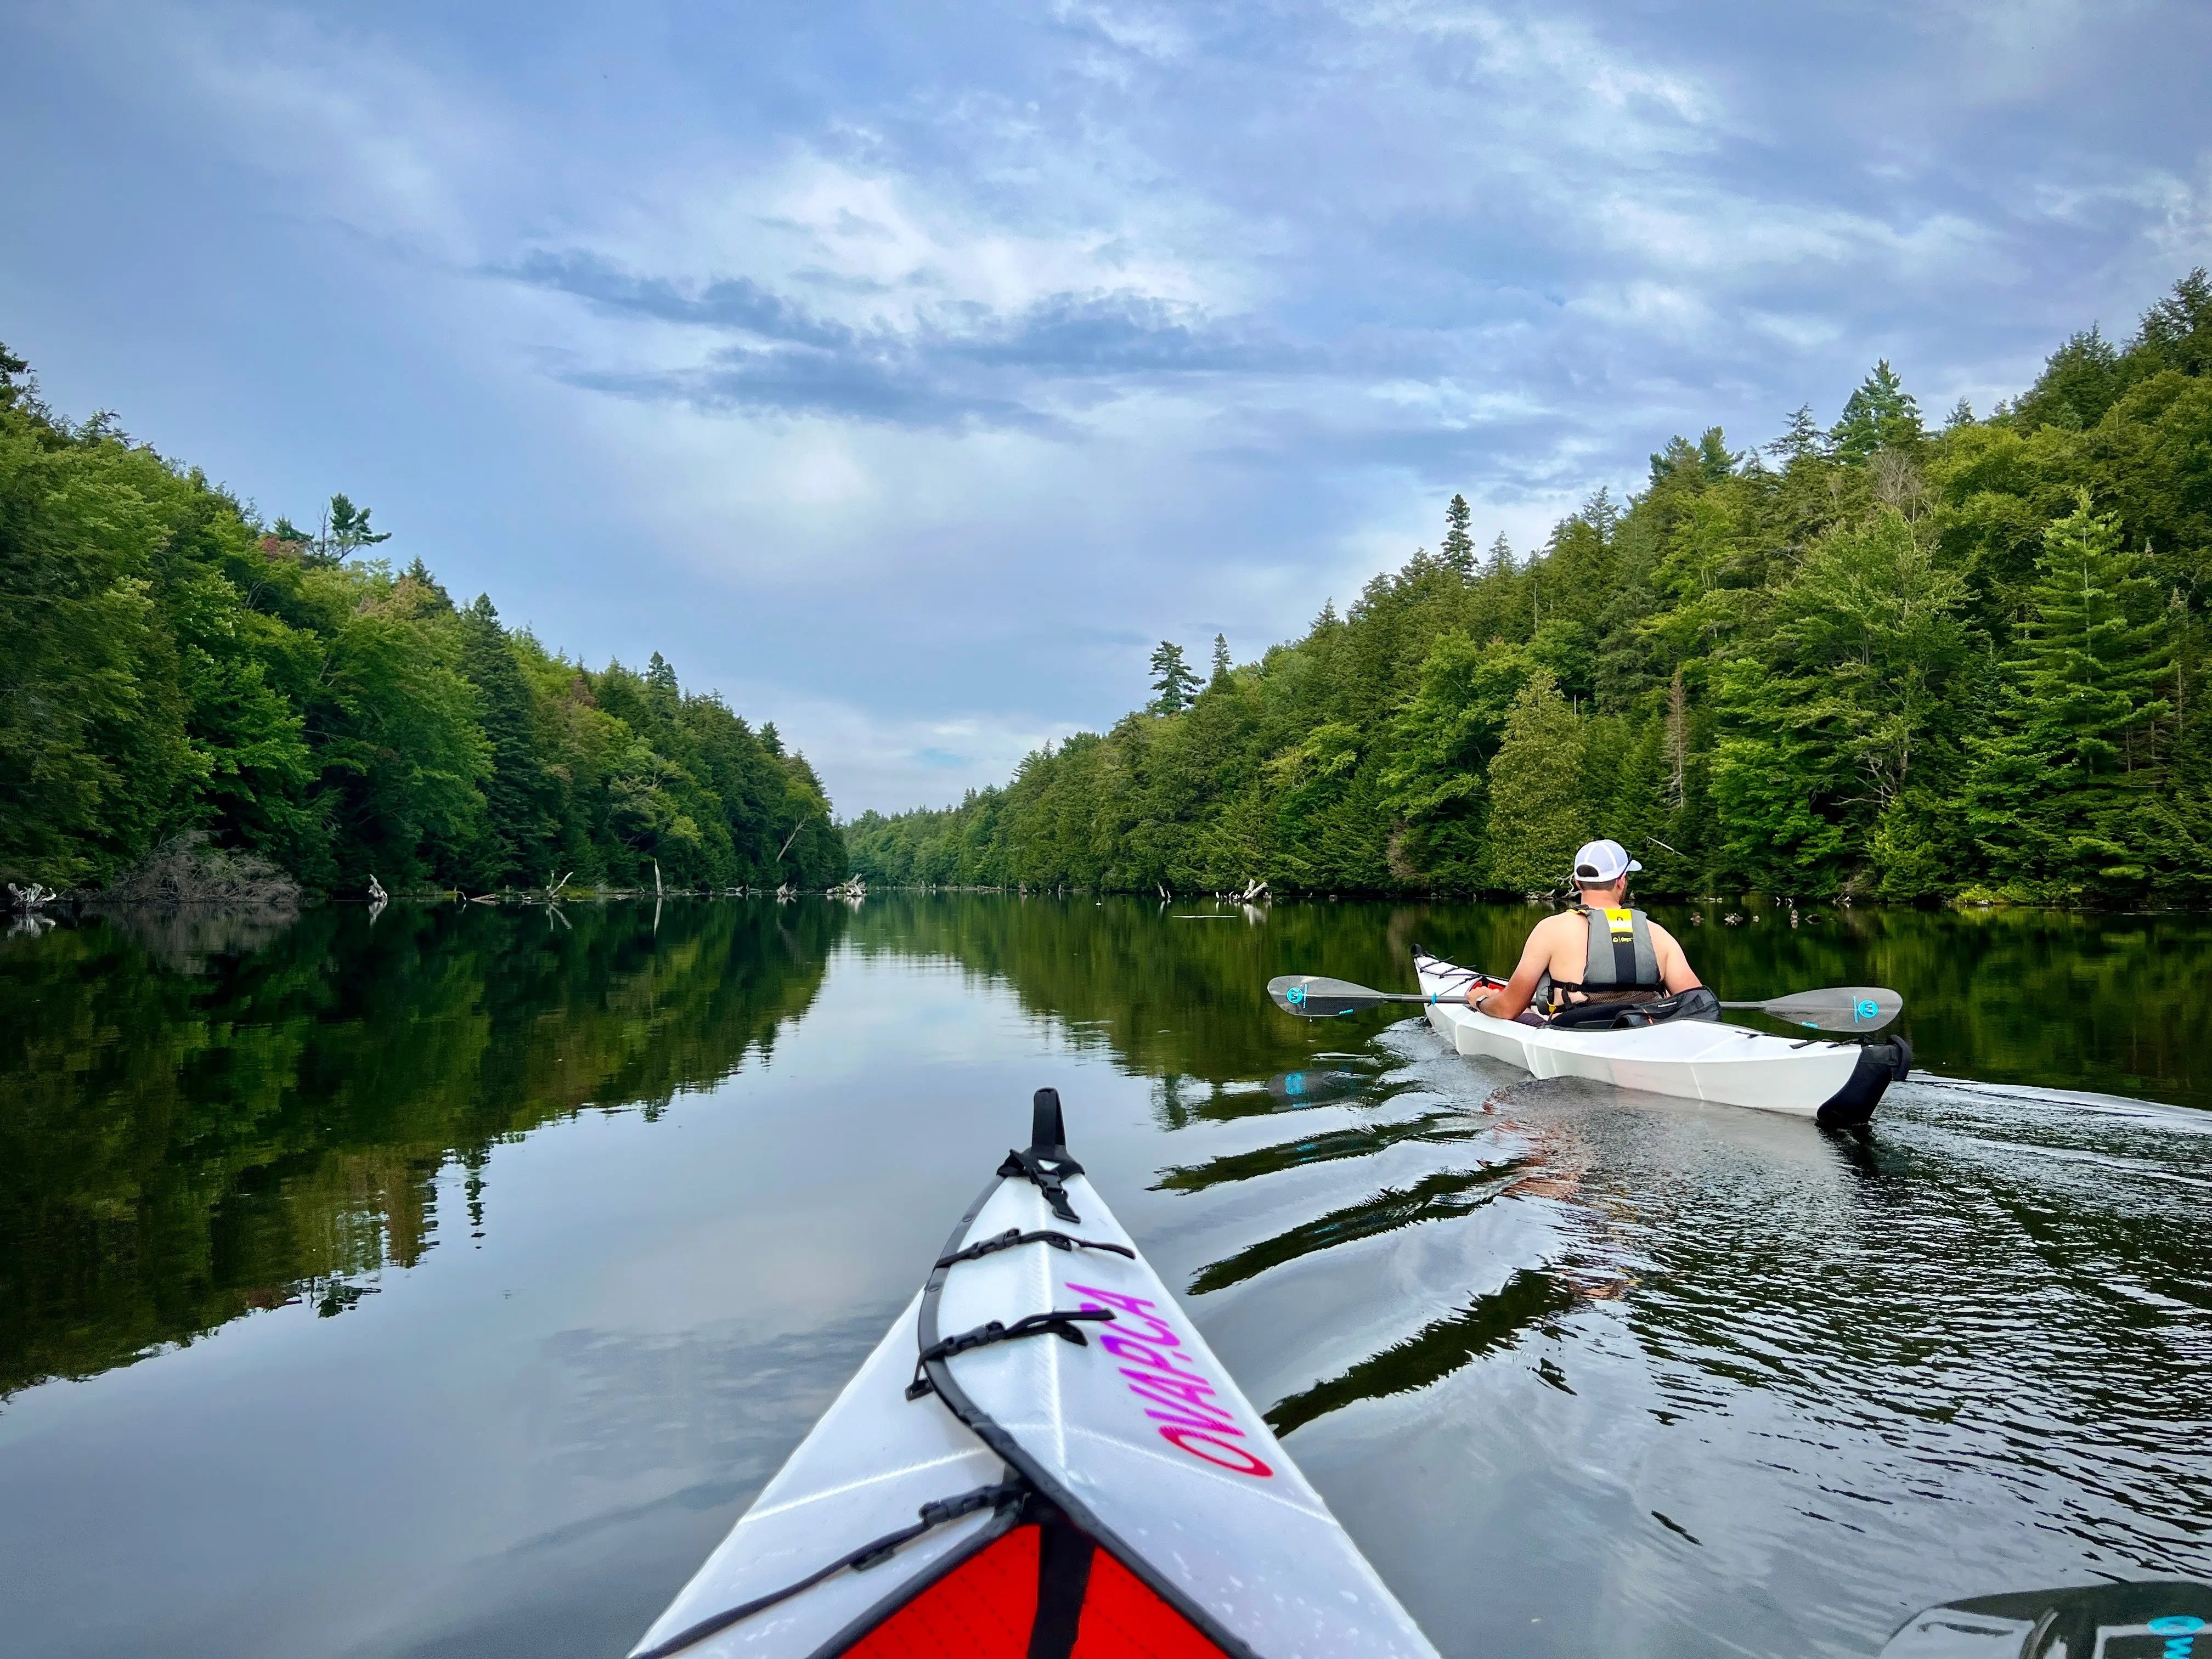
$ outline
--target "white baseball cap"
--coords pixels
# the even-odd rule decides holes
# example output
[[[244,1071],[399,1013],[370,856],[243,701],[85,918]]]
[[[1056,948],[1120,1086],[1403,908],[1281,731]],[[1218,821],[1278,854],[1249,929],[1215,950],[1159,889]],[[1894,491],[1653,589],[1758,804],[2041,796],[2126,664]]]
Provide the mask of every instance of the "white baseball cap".
[[[1577,854],[1572,877],[1577,884],[1607,885],[1629,872],[1640,872],[1643,866],[1629,856],[1626,849],[1617,842],[1606,838],[1584,844]]]

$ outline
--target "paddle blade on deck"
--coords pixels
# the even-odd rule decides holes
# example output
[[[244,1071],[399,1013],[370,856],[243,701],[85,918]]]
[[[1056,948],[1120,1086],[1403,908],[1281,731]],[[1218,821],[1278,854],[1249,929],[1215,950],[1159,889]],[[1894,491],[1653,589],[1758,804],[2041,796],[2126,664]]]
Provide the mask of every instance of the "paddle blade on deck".
[[[1723,1004],[1727,1007],[1756,1007],[1774,1018],[1808,1029],[1835,1032],[1863,1033],[1878,1030],[1896,1019],[1904,1007],[1901,994],[1884,988],[1844,987],[1809,991],[1762,1002]]]
[[[1416,996],[1382,993],[1361,985],[1326,976],[1292,975],[1272,978],[1267,988],[1270,997],[1285,1012],[1305,1018],[1334,1017],[1381,1006],[1392,1002],[1422,1000]]]
[[[2212,1635],[2212,1584],[2202,1581],[2159,1580],[1995,1595],[1964,1599],[1931,1607],[1906,1620],[1881,1650],[1880,1659],[2051,1659],[2051,1656],[2152,1656],[2206,1651],[2205,1638]]]

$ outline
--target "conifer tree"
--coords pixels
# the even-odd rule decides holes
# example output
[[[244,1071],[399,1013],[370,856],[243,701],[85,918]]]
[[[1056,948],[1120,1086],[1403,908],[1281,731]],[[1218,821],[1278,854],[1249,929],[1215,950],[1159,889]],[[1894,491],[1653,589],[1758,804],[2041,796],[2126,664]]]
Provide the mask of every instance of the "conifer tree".
[[[1152,706],[1154,713],[1164,714],[1177,714],[1188,705],[1200,684],[1196,677],[1189,669],[1181,646],[1164,640],[1151,655],[1150,666],[1153,675],[1152,686],[1157,694]]]
[[[371,508],[357,507],[343,492],[331,496],[314,551],[319,562],[338,563],[362,549],[376,545],[391,539],[392,532],[374,532],[371,526]]]
[[[1472,577],[1474,571],[1474,549],[1469,531],[1471,510],[1463,495],[1455,493],[1448,505],[1446,514],[1447,530],[1441,546],[1443,562],[1466,577]]]
[[[1925,435],[1917,402],[1905,391],[1888,361],[1883,358],[1851,395],[1829,436],[1831,453],[1847,463],[1863,462],[1881,448],[1910,448]]]
[[[2212,374],[2212,276],[2200,265],[2178,282],[2168,296],[2150,307],[2142,319],[2130,355],[2147,359],[2148,370],[2170,369],[2199,379]]]
[[[2148,872],[2135,844],[2131,814],[2160,782],[2164,769],[2152,744],[2155,728],[2172,711],[2162,693],[2172,663],[2172,629],[2144,558],[2124,547],[2117,514],[2097,514],[2085,489],[2073,513],[2050,524],[2008,684],[2006,726],[1986,744],[1970,798],[1969,819],[1994,863],[2066,890],[2141,881]]]
[[[1802,404],[1790,415],[1784,432],[1767,447],[1769,453],[1784,459],[1785,462],[1800,460],[1816,456],[1820,453],[1825,439],[1818,426],[1810,404]]]
[[[2089,330],[2075,334],[2050,357],[2038,382],[2018,400],[2015,413],[2026,426],[2050,425],[2076,431],[2095,424],[2125,389],[2131,377],[2120,356],[2094,324]]]
[[[1224,635],[1217,632],[1212,649],[1212,678],[1213,684],[1225,683],[1230,675],[1231,665],[1231,655]]]
[[[554,824],[549,783],[539,760],[528,690],[489,595],[482,595],[460,614],[462,634],[461,672],[476,688],[480,723],[491,750],[491,769],[483,781],[486,833],[470,873],[480,884],[535,884],[550,853]]]
[[[1489,769],[1490,813],[1486,839],[1489,884],[1510,891],[1540,891],[1556,887],[1565,877],[1577,848],[1587,837],[1587,802],[1581,768],[1584,742],[1583,721],[1571,709],[1549,672],[1540,667],[1533,672],[1508,713],[1502,740]]]
[[[1612,499],[1607,487],[1601,485],[1584,502],[1577,515],[1596,532],[1602,541],[1610,546],[1622,515]]]
[[[1514,553],[1505,535],[1501,530],[1495,538],[1489,550],[1489,557],[1485,574],[1492,577],[1504,576],[1510,574],[1514,568]]]

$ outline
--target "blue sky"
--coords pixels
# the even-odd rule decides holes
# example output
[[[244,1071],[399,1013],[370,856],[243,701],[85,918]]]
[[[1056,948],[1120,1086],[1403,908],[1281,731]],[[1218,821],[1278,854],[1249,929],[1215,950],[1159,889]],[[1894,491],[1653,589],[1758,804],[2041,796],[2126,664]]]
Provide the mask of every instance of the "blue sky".
[[[1141,698],[1152,644],[1176,638],[1200,661],[1217,631],[1246,660],[1437,535],[1452,491],[1523,550],[1598,484],[1626,493],[1669,434],[1722,423],[1738,444],[1768,440],[1801,402],[1827,420],[1876,357],[1891,358],[1930,414],[2017,392],[2064,334],[2097,320],[2113,334],[2212,247],[2212,7],[2185,3],[1599,6],[990,4],[273,6],[31,3],[0,19],[10,94],[0,106],[0,338],[33,362],[58,409],[115,408],[127,429],[295,519],[343,489],[464,597],[488,589],[508,620],[595,664],[653,651],[807,750],[843,811],[951,800],[1045,738],[1107,723]]]

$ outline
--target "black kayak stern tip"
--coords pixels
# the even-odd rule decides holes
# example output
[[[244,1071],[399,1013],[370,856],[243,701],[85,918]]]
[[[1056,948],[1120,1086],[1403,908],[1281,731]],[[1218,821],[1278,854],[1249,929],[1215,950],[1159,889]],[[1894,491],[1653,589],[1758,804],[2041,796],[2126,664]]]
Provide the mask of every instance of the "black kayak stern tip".
[[[1910,1043],[1900,1033],[1880,1042],[1863,1044],[1853,1072],[1842,1088],[1818,1109],[1814,1121],[1824,1130],[1854,1130],[1867,1125],[1890,1084],[1906,1077],[1914,1056]]]

